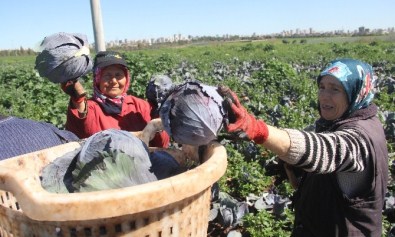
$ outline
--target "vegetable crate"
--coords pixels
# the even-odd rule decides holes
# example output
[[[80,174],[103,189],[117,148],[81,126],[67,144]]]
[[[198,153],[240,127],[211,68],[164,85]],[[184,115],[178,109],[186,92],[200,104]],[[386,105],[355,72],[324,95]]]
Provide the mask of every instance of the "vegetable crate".
[[[225,172],[227,164],[227,157],[225,147],[213,141],[202,149],[165,149],[179,160],[185,159],[193,150],[202,162],[199,166],[170,178],[131,187],[91,192],[59,194],[46,192],[41,186],[40,177],[42,168],[56,158],[80,146],[79,142],[72,142],[54,147],[1,161],[0,166],[0,233],[1,237],[16,236],[42,237],[51,236],[71,237],[86,236],[104,236],[108,237],[121,236],[154,237],[177,236],[183,237],[190,236],[207,236],[208,221],[211,197],[211,187]]]

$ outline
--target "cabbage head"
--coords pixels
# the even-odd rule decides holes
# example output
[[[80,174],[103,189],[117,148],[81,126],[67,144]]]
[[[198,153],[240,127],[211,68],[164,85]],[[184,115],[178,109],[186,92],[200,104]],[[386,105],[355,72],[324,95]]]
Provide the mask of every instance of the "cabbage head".
[[[69,193],[69,186],[71,186],[71,178],[67,178],[70,176],[65,174],[69,173],[69,169],[74,165],[72,165],[74,158],[77,157],[81,149],[79,148],[72,151],[68,152],[62,156],[55,159],[55,160],[44,167],[41,173],[41,184],[44,189],[49,192],[56,193]]]
[[[121,130],[109,129],[97,133],[88,138],[81,147],[58,158],[44,168],[41,177],[41,182],[44,189],[51,192],[61,193],[74,192],[86,192],[127,187],[159,180],[152,170],[152,165],[148,148],[144,142],[129,132]],[[162,169],[162,173],[167,171]]]
[[[80,154],[77,158],[75,168],[72,172],[73,180],[72,185],[75,190],[81,192],[101,190],[119,188],[137,185],[158,180],[150,170],[152,164],[150,160],[148,148],[144,142],[127,131],[113,129],[109,129],[95,134],[87,139],[81,150]]]
[[[166,75],[160,74],[156,74],[151,77],[151,78],[147,85],[145,94],[148,101],[154,104],[156,104],[160,107],[161,103],[172,88],[173,87],[173,83],[170,77]]]
[[[153,108],[151,112],[151,117],[155,118],[159,117],[159,109],[163,101],[171,90],[173,86],[173,83],[170,77],[166,75],[160,74],[156,74],[151,77],[151,78],[146,87],[146,89],[145,94],[148,101],[153,107]]]
[[[70,80],[74,80],[85,75],[91,71],[93,64],[90,55],[89,44],[86,36],[82,34],[73,34],[61,32],[45,37],[41,44],[41,52],[36,56],[35,67],[41,77],[44,77],[55,83],[62,83]]]
[[[224,111],[222,107],[223,98],[218,93],[215,87],[203,84],[197,81],[191,80],[183,83],[174,87],[163,103],[160,109],[160,116],[165,130],[177,143],[198,146],[207,144],[213,140],[215,140],[222,126],[224,118]]]

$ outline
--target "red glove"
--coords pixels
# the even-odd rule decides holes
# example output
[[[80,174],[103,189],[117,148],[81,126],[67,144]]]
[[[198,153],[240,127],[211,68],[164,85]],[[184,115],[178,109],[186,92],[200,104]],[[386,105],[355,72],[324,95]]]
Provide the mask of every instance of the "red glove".
[[[68,94],[73,102],[80,103],[85,100],[86,93],[83,87],[79,81],[77,80],[71,80],[64,83],[61,83],[61,89],[67,94]]]
[[[230,133],[234,134],[238,137],[244,140],[252,140],[258,144],[264,143],[268,137],[268,128],[265,122],[261,120],[257,120],[253,115],[249,114],[245,108],[241,105],[238,98],[236,94],[227,87],[225,86],[219,86],[218,89],[219,94],[224,97],[224,106],[228,113],[228,121],[225,125],[226,130]]]

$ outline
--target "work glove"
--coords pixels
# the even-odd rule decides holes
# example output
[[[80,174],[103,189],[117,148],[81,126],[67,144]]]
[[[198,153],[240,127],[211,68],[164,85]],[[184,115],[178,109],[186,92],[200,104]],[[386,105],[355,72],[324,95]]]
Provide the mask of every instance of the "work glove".
[[[64,93],[68,94],[73,102],[80,103],[85,100],[86,92],[81,83],[80,83],[77,78],[76,80],[70,80],[61,84],[61,88],[64,92]]]
[[[253,115],[249,114],[247,110],[241,105],[237,96],[234,92],[227,87],[220,85],[217,91],[224,99],[223,105],[228,114],[227,116],[227,120],[225,123],[225,128],[229,133],[234,135],[240,139],[245,140],[253,141],[258,144],[261,144],[265,142],[269,135],[268,128],[265,122],[261,120],[257,120]]]

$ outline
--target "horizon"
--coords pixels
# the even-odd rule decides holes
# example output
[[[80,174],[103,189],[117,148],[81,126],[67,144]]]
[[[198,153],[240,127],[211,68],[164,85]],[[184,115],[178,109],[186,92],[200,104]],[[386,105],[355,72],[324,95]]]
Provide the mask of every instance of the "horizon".
[[[165,36],[161,36],[157,38],[153,38],[131,39],[119,39],[115,40],[105,41],[106,46],[109,46],[107,45],[115,42],[113,41],[122,41],[126,40],[134,42],[138,42],[148,40],[163,38],[170,38],[177,34],[172,34],[174,35]],[[315,31],[315,30],[311,28],[315,32],[313,33],[324,34],[329,34],[338,32],[342,32],[345,34],[357,33],[359,28],[358,26],[358,29],[354,29],[346,30],[340,29],[328,31]],[[248,37],[252,37],[254,33],[259,36],[271,36],[280,35],[280,34],[285,32],[290,33],[294,32],[292,29],[288,31],[276,32],[269,34],[264,35],[256,34],[256,31],[252,34],[250,35],[224,34],[227,35],[231,36]],[[369,32],[387,31],[387,33],[391,33],[391,34],[395,33],[395,27],[387,27],[375,29],[370,29],[363,26],[359,26],[369,30]],[[10,49],[0,49],[0,51],[6,51],[19,50],[22,48],[25,50],[30,50],[28,49],[35,50],[32,48],[26,48],[22,46],[19,46],[21,47]],[[224,35],[219,36],[218,35],[197,35],[192,37],[223,37]],[[298,28],[294,30],[297,32],[297,31],[304,32],[308,30],[306,29],[302,29]],[[89,42],[90,45],[94,45],[95,41],[91,42]],[[295,33],[296,35],[299,33]],[[309,33],[306,34],[309,35]],[[305,33],[300,33],[303,34]]]
[[[104,37],[105,42],[124,40],[139,40],[172,36],[177,34],[201,37],[206,36],[238,35],[242,36],[255,34],[260,35],[269,35],[298,29],[305,30],[311,28],[316,31],[327,32],[340,30],[347,31],[357,30],[360,26],[370,29],[387,29],[395,26],[395,16],[392,12],[395,7],[395,0],[381,0],[373,4],[366,0],[356,0],[346,1],[334,0],[330,3],[324,3],[308,0],[301,3],[290,0],[266,3],[258,0],[250,0],[243,3],[233,0],[202,0],[198,2],[185,0],[171,0],[164,2],[153,2],[120,0],[114,1],[100,0]],[[9,50],[23,48],[35,50],[45,37],[58,32],[79,33],[86,35],[90,44],[94,43],[94,36],[90,5],[90,1],[72,0],[55,2],[48,0],[33,1],[23,0],[16,0],[11,2],[4,3],[0,9],[0,13],[3,17],[3,34],[0,40],[0,50]]]

